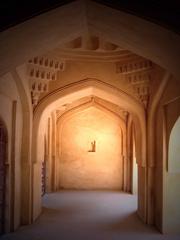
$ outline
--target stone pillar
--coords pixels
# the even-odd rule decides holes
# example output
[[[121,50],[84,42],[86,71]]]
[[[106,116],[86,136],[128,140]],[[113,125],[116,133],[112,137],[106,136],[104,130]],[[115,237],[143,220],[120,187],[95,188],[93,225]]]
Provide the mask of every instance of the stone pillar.
[[[17,102],[15,101],[13,101],[12,106],[12,127],[11,144],[11,172],[10,176],[11,176],[10,182],[11,186],[10,201],[11,199],[10,210],[10,230],[13,231],[14,231],[14,219],[15,201],[15,152],[16,154],[15,146],[16,128],[16,120]]]
[[[126,129],[126,149],[127,147],[126,154],[126,162],[127,166],[126,173],[127,171],[126,176],[126,187],[125,191],[128,192],[132,192],[132,170],[133,172],[132,163],[132,149],[133,151],[132,144],[132,119],[130,115],[129,115],[127,120]]]
[[[47,189],[46,187],[47,192],[51,192],[52,190],[51,178],[52,174],[51,163],[51,147],[52,143],[51,138],[51,119],[52,118],[48,117],[47,126],[47,157],[46,172],[47,176],[46,174],[47,180],[46,178],[47,187],[46,185]]]
[[[147,210],[146,207],[146,185],[147,181],[146,174],[146,167],[142,166],[139,163],[138,168],[138,211],[137,211],[139,216],[143,221],[144,222],[146,223]]]
[[[52,141],[51,144],[51,165],[52,163],[51,167],[52,171],[51,171],[52,176],[51,181],[52,191],[56,191],[57,190],[56,175],[57,175],[56,170],[56,115],[54,111],[52,114],[51,112],[51,123],[52,121],[51,136]]]
[[[155,208],[154,203],[155,191],[154,187],[155,181],[154,183],[155,175],[155,171],[154,167],[148,167],[147,170],[147,224],[151,224],[150,225],[154,224],[154,212]]]

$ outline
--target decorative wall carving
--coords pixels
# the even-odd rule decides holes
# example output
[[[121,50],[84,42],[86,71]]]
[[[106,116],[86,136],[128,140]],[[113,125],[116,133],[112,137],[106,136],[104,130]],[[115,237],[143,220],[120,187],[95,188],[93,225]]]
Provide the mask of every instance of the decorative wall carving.
[[[44,92],[48,92],[49,84],[50,81],[54,81],[57,80],[57,76],[59,71],[64,71],[65,67],[65,61],[55,61],[51,59],[44,57],[33,57],[35,58],[29,60],[27,66],[27,74],[30,82],[30,86],[32,101],[33,106],[36,106],[38,102],[40,94]]]
[[[140,71],[147,70],[151,69],[152,67],[152,62],[149,60],[144,59],[140,59],[138,60],[126,62],[117,62],[116,65],[116,72],[119,73],[124,74],[128,74]]]
[[[133,89],[135,92],[137,94],[144,105],[146,107],[147,107],[150,93],[150,86],[151,76],[151,72],[142,72],[138,73],[134,73],[131,77],[130,75],[125,78],[127,78],[129,83],[132,85]]]
[[[140,60],[125,62],[127,63],[120,62],[116,63],[116,71],[118,74],[122,74],[127,81],[132,87],[135,93],[137,94],[144,105],[146,107],[147,107],[149,98],[150,90],[150,83],[152,79],[152,73],[153,65],[151,61],[144,59],[138,59]]]

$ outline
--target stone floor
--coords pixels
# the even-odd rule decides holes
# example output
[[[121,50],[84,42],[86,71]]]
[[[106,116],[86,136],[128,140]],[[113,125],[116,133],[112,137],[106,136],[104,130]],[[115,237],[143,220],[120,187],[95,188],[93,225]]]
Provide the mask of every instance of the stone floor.
[[[22,227],[14,233],[3,235],[2,240],[10,240],[14,239],[21,240],[79,240],[128,240],[132,239],[145,240],[180,240],[180,236],[162,235],[152,227],[149,227],[140,221],[136,214],[137,205],[137,201],[136,197],[129,194],[115,192],[77,191],[64,191],[45,195],[43,199],[43,212],[40,217],[33,225]]]

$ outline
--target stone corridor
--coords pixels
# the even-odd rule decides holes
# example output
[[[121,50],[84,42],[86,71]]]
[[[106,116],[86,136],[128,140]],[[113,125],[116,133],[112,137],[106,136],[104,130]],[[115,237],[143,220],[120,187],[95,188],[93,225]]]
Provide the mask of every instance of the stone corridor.
[[[143,240],[178,240],[179,236],[162,235],[153,228],[146,225],[139,219],[136,213],[137,204],[137,200],[136,196],[125,193],[100,191],[62,191],[56,193],[48,194],[43,197],[43,212],[39,219],[37,219],[33,225],[22,227],[15,233],[8,234],[3,236],[1,240],[51,240],[49,239],[58,240],[73,240],[71,239],[80,240],[121,240],[119,239],[128,240],[134,239]]]

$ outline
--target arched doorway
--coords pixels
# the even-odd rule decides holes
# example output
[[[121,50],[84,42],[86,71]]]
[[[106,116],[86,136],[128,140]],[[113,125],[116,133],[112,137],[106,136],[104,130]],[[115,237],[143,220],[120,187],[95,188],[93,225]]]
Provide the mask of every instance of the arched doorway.
[[[69,106],[68,102],[72,102],[72,106],[76,106],[76,101],[82,101],[83,98],[92,97],[100,101],[105,101],[115,105],[122,110],[122,113],[126,119],[127,115],[131,115],[134,125],[139,131],[134,134],[136,145],[136,154],[138,165],[138,176],[145,185],[145,181],[143,173],[145,170],[145,141],[143,141],[145,136],[144,127],[144,111],[142,105],[135,101],[128,95],[119,90],[113,88],[101,81],[96,79],[86,79],[68,87],[68,93],[66,89],[60,89],[53,94],[42,100],[35,110],[34,114],[33,135],[33,159],[35,160],[34,165],[34,181],[36,189],[37,190],[37,183],[41,181],[39,177],[42,170],[42,161],[44,153],[43,147],[44,145],[44,135],[48,133],[48,120],[50,117],[50,125],[51,133],[56,132],[56,115],[67,106]],[[51,191],[56,191],[57,187],[56,183],[57,179],[57,174],[52,170],[57,167],[56,147],[58,146],[56,143],[56,134],[51,134],[48,138],[47,142],[51,144],[52,148],[46,147],[49,149],[48,154],[48,166],[51,161],[52,168],[48,172],[48,178],[51,179]],[[34,205],[34,218],[38,217],[41,206],[41,185],[39,185],[39,192],[34,190],[34,197],[33,195]],[[127,171],[131,171],[132,167],[129,164],[129,170],[128,168],[126,151],[122,152],[124,165],[123,163],[124,172],[126,172],[123,177],[123,186],[127,185],[127,181],[130,181],[130,176],[128,176]],[[138,207],[138,213],[143,220],[145,216],[145,201],[141,201]],[[141,200],[145,198],[144,192],[138,189],[138,195]],[[125,137],[122,142],[122,143],[126,144],[127,139]],[[130,190],[124,188],[122,189],[130,192]],[[111,107],[109,111],[114,111]],[[39,201],[39,205],[35,205]]]
[[[0,234],[3,234],[5,230],[5,204],[6,198],[5,200],[6,192],[6,171],[5,166],[7,155],[7,135],[6,128],[1,120],[0,121]]]

